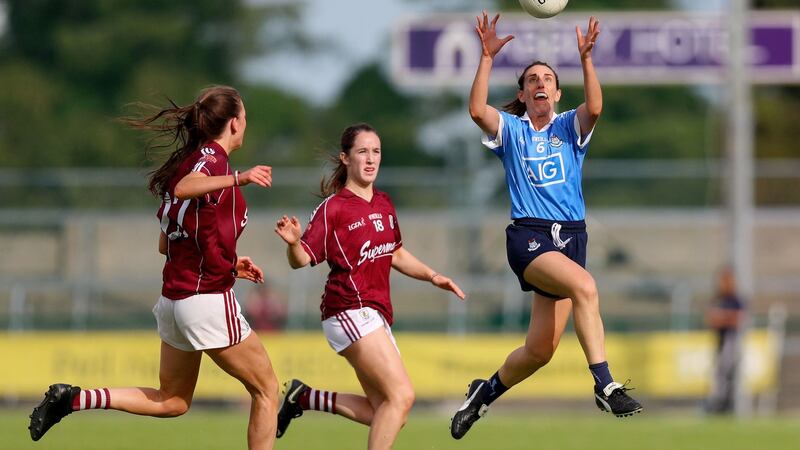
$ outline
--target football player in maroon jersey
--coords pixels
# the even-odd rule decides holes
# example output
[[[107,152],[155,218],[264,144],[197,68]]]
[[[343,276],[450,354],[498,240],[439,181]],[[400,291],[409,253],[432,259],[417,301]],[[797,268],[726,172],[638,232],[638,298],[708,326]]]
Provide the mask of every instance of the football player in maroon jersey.
[[[322,326],[331,347],[351,364],[366,395],[340,393],[314,389],[296,379],[286,383],[284,402],[278,415],[278,437],[283,435],[291,420],[309,409],[330,412],[369,426],[368,449],[386,449],[391,447],[414,401],[414,392],[391,331],[393,312],[390,296],[389,275],[391,267],[408,276],[450,291],[463,300],[465,295],[450,278],[436,272],[420,261],[403,247],[396,211],[388,195],[374,188],[381,161],[381,143],[378,134],[371,126],[362,123],[348,127],[342,134],[340,152],[335,160],[337,165],[331,177],[322,182],[322,195],[326,198],[315,210],[303,235],[297,218],[284,216],[278,221],[275,231],[288,244],[287,255],[290,264],[294,269],[327,261],[330,269],[321,304]]]
[[[86,390],[67,384],[53,384],[31,415],[30,432],[34,441],[40,439],[49,428],[73,411],[87,409],[114,409],[142,415],[161,417],[172,417],[184,414],[190,407],[198,376],[202,354],[206,353],[219,367],[244,384],[252,399],[248,436],[248,449],[272,449],[275,439],[278,387],[277,379],[265,349],[243,316],[232,288],[237,277],[263,283],[263,272],[249,257],[236,255],[236,242],[247,223],[247,208],[239,187],[252,183],[265,187],[271,186],[271,167],[257,166],[240,173],[229,166],[229,155],[242,145],[246,126],[246,113],[240,94],[232,87],[214,86],[202,91],[194,103],[181,107],[174,104],[148,117],[123,119],[125,123],[139,129],[153,131],[179,146],[150,177],[149,189],[163,200],[157,214],[161,227],[158,249],[167,258],[163,271],[162,294],[153,310],[161,341],[160,388],[103,388]]]

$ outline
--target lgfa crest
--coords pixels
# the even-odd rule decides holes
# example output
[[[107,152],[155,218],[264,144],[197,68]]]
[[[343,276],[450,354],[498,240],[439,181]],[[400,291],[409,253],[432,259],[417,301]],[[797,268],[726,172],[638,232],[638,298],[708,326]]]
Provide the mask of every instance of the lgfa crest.
[[[550,146],[553,147],[560,147],[563,143],[563,141],[557,135],[553,134],[550,137]]]
[[[216,158],[213,155],[209,154],[205,154],[207,155],[203,155],[199,160],[200,162],[204,162],[207,161],[212,163],[216,163],[217,162]]]

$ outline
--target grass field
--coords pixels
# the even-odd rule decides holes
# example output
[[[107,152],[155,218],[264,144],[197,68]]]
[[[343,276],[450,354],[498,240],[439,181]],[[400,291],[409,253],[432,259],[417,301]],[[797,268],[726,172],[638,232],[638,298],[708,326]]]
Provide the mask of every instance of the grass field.
[[[681,449],[760,450],[800,449],[800,418],[757,419],[745,421],[730,419],[706,419],[699,417],[662,416],[645,414],[619,421],[607,415],[565,414],[552,415],[510,415],[493,411],[478,423],[464,439],[455,442],[448,434],[449,417],[427,413],[414,413],[394,446],[398,450],[447,449],[469,450],[516,449],[556,450],[588,449],[597,450],[674,450]],[[110,450],[133,450],[152,449],[165,450],[246,449],[245,429],[247,416],[242,412],[198,410],[176,419],[158,419],[132,416],[112,411],[101,412],[93,411],[72,415],[56,426],[39,442],[32,442],[28,434],[27,410],[0,410],[0,450]],[[366,449],[366,428],[336,417],[320,414],[308,414],[292,425],[284,438],[278,440],[275,448],[279,450]]]

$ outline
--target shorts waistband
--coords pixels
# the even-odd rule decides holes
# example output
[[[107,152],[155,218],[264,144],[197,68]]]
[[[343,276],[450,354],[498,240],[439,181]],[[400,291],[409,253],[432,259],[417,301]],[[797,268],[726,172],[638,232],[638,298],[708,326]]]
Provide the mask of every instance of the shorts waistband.
[[[523,226],[546,231],[550,231],[553,225],[557,223],[561,226],[560,230],[567,232],[582,232],[586,231],[586,225],[584,220],[574,221],[558,221],[534,218],[519,218],[513,220],[513,224],[517,226]]]

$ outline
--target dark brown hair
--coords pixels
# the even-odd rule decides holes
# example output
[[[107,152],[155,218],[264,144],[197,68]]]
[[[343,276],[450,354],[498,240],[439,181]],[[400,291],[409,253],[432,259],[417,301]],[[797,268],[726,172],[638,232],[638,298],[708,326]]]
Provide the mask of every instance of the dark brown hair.
[[[148,186],[150,192],[157,196],[162,196],[167,190],[171,179],[185,158],[195,151],[204,143],[221,135],[229,120],[238,116],[242,108],[241,96],[236,89],[228,86],[211,86],[201,92],[194,103],[184,106],[179,106],[168,97],[167,100],[171,106],[163,109],[149,105],[139,104],[143,108],[159,111],[151,115],[142,117],[131,117],[121,118],[122,122],[133,128],[155,132],[155,136],[148,141],[146,152],[149,159],[151,153],[157,149],[170,148],[177,143],[177,147],[160,167],[150,172]]]
[[[554,69],[548,63],[537,60],[528,65],[523,71],[518,80],[518,89],[522,92],[524,84],[524,78],[527,71],[532,67],[539,65],[549,68],[555,76],[556,88],[560,90],[560,85],[558,75]],[[523,116],[526,111],[526,105],[517,98],[502,106],[503,111],[519,116]]]
[[[320,193],[322,197],[327,197],[338,192],[345,186],[347,179],[347,168],[339,156],[339,151],[334,155],[329,155],[329,161],[336,166],[330,176],[321,180],[320,185]],[[375,128],[366,123],[356,123],[346,128],[342,133],[340,140],[340,152],[348,154],[353,147],[356,139],[359,134],[363,132],[371,132],[377,134]]]

